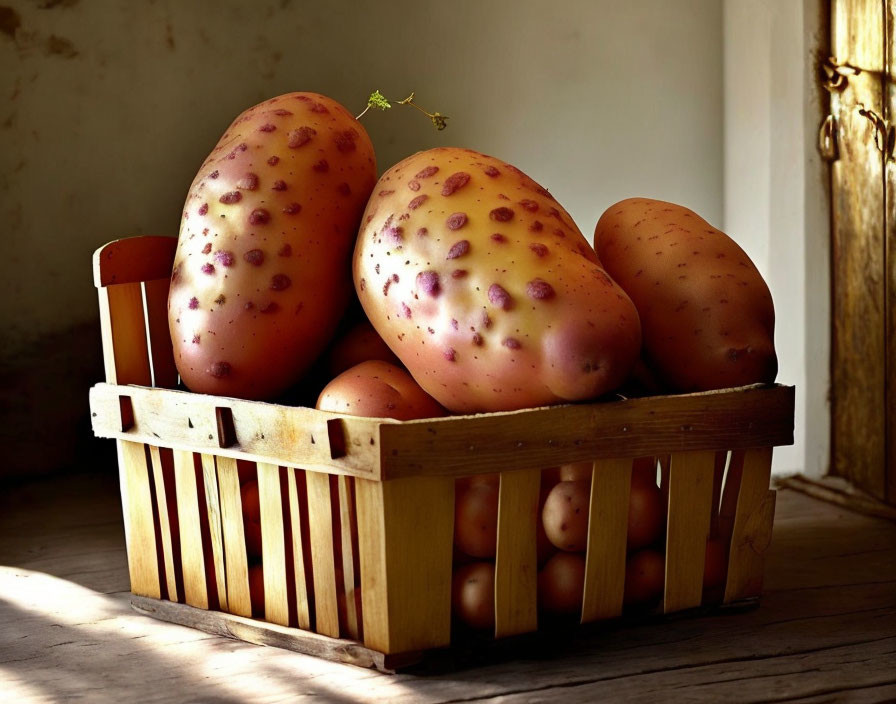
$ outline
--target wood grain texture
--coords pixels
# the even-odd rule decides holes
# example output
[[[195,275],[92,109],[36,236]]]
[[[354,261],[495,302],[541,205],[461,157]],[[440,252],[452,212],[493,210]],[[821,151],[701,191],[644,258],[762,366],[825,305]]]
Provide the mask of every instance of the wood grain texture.
[[[703,579],[706,544],[709,535],[715,453],[710,451],[703,452],[673,453],[671,457],[665,564],[665,587],[663,601],[663,612],[669,613],[699,606],[702,600]]]
[[[211,557],[214,564],[215,578],[215,586],[219,605],[221,610],[228,612],[226,579],[225,558],[223,543],[223,530],[215,456],[202,453],[201,458],[202,472],[211,551]]]
[[[315,610],[315,625],[317,633],[337,638],[340,634],[338,613],[331,497],[329,476],[321,473],[306,472],[309,523]]]
[[[135,283],[157,279],[170,278],[177,242],[177,237],[159,236],[137,236],[112,241],[97,249],[93,256],[93,265],[94,285],[98,288],[116,284]]]
[[[418,477],[380,482],[357,479],[355,486],[358,517],[362,588],[362,614],[365,646],[385,653],[396,653],[446,646],[450,641],[452,552],[453,548],[454,480],[450,478]]]
[[[887,374],[886,355],[887,301],[886,297],[884,157],[875,145],[873,121],[859,114],[859,106],[884,114],[881,72],[884,67],[884,3],[878,0],[835,0],[832,6],[833,53],[837,58],[863,70],[858,75],[850,76],[845,91],[831,95],[831,108],[838,125],[839,159],[832,164],[832,327],[832,473],[849,479],[879,499],[886,496],[885,470],[886,384]]]
[[[346,455],[336,459],[331,458],[326,422],[338,415],[305,407],[293,407],[222,397],[216,397],[158,388],[121,387],[99,384],[90,390],[93,429],[96,435],[165,445],[174,448],[257,462],[265,462],[289,467],[371,478],[379,477],[380,465],[378,428],[383,424],[398,423],[387,419],[345,417]],[[218,407],[230,409],[236,433],[236,445],[225,448],[219,447],[217,413]],[[118,399],[121,394],[129,395],[134,409],[135,424],[127,433],[121,432]]]
[[[342,587],[346,606],[345,611],[345,622],[342,626],[346,635],[355,640],[359,640],[361,635],[361,623],[356,605],[356,576],[355,563],[357,558],[355,542],[353,536],[357,539],[357,521],[355,505],[353,478],[340,475],[337,479],[338,484],[341,546],[343,581]]]
[[[163,553],[168,598],[173,601],[179,601],[175,568],[174,540],[180,539],[172,534],[172,522],[169,515],[168,487],[165,482],[165,474],[160,448],[153,445],[149,446],[160,526],[161,546]]]
[[[227,594],[227,607],[229,612],[241,616],[251,616],[251,603],[248,579],[248,564],[237,462],[231,458],[217,457],[216,461],[221,519]]]
[[[168,325],[167,302],[170,277],[143,282],[144,310],[149,341],[150,365],[152,372],[152,385],[156,387],[175,388],[178,382],[178,373],[175,365],[173,349]]]
[[[628,459],[595,460],[592,476],[590,503],[583,606],[581,618],[582,623],[619,617],[622,613],[625,577],[629,498],[631,484],[632,460]]]
[[[151,385],[152,381],[147,343],[142,290],[140,283],[132,283],[109,286],[98,290],[101,315],[101,330],[106,377],[109,383]]]
[[[262,556],[264,587],[265,621],[285,626],[289,626],[289,615],[286,572],[285,541],[279,468],[277,465],[258,463],[257,470],[262,539]]]
[[[196,475],[193,452],[175,450],[173,454],[175,483],[176,489],[184,586],[184,599],[187,604],[204,609],[208,609],[208,594],[205,569],[204,555],[202,546]]]
[[[598,458],[638,457],[686,451],[791,444],[793,424],[793,387],[755,387],[723,391],[636,399],[407,422],[380,426],[384,478],[430,475],[464,476],[469,474],[543,467]]]
[[[568,462],[624,456],[661,455],[676,451],[790,444],[793,440],[794,387],[760,386],[722,391],[524,410],[520,411],[405,422],[345,416],[304,408],[205,396],[169,390],[97,384],[90,391],[93,429],[98,436],[159,443],[161,437],[171,447],[287,466],[372,479],[424,475],[454,476],[545,467]],[[236,446],[219,449],[215,407],[231,408],[236,432]],[[340,417],[347,437],[347,455],[333,460],[327,442],[326,421]],[[130,395],[135,417],[134,427],[125,432],[120,428],[119,395]]]
[[[764,557],[771,541],[775,502],[775,492],[769,490],[771,468],[772,448],[759,448],[746,451],[744,456],[742,476],[729,552],[728,573],[725,592],[725,604],[738,599],[759,595],[762,588]]]
[[[293,551],[293,559],[294,579],[296,587],[297,619],[298,627],[307,630],[311,628],[308,580],[305,567],[307,557],[304,553],[302,520],[301,513],[302,509],[298,491],[297,475],[301,470],[287,469],[287,481]],[[302,473],[302,481],[304,484],[304,473]]]
[[[536,549],[539,494],[542,471],[535,469],[515,472],[505,472],[500,475],[495,573],[495,637],[500,638],[536,630],[538,626],[537,574],[538,568]]]
[[[134,594],[156,598],[160,597],[161,592],[157,553],[150,488],[150,480],[145,451],[144,444],[118,441],[118,457],[122,504],[131,589]]]

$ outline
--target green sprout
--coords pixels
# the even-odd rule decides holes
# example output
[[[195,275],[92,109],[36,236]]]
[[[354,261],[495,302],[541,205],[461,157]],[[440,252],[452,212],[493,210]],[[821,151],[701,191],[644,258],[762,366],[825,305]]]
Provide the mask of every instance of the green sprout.
[[[412,91],[410,95],[404,99],[396,102],[399,105],[408,105],[416,109],[429,117],[435,128],[440,131],[444,129],[447,125],[448,116],[442,114],[438,112],[430,113],[413,102],[415,97],[415,92]],[[376,89],[370,96],[366,108],[355,118],[360,120],[371,108],[376,108],[384,111],[392,107],[391,103]]]

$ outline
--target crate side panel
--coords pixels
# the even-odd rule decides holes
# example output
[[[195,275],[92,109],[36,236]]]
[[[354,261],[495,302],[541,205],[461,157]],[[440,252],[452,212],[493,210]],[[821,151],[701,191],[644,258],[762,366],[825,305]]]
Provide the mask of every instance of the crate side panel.
[[[632,460],[628,459],[595,460],[592,474],[583,605],[581,619],[583,623],[618,617],[622,614],[626,560],[626,546],[632,467]]]
[[[251,616],[251,603],[248,579],[248,564],[237,462],[233,459],[224,457],[216,458],[221,515],[228,611],[241,616]]]
[[[706,543],[709,536],[715,451],[676,453],[671,455],[665,565],[665,586],[663,604],[663,612],[668,613],[699,606],[702,600],[703,581]]]
[[[123,512],[131,589],[134,594],[160,599],[161,590],[156,541],[151,498],[149,470],[147,466],[145,449],[142,443],[118,441],[118,456]]]
[[[316,632],[333,637],[339,637],[338,603],[337,598],[331,497],[329,475],[321,473],[306,472],[308,506],[316,623]]]
[[[536,538],[541,471],[536,469],[523,471],[502,473],[500,477],[495,574],[495,636],[499,638],[534,631],[538,628],[537,599],[537,570]]]
[[[744,453],[743,467],[729,550],[728,574],[725,593],[725,603],[752,596],[758,596],[761,591],[765,553],[771,540],[775,500],[775,493],[769,491],[772,453],[772,448],[755,448]]]
[[[180,534],[185,603],[202,609],[208,609],[208,597],[199,512],[198,492],[193,452],[175,450],[173,454]]]
[[[285,626],[289,626],[289,615],[286,572],[285,541],[279,468],[277,465],[259,463],[257,467],[258,488],[260,507],[262,539],[262,556],[264,587],[265,620]]]

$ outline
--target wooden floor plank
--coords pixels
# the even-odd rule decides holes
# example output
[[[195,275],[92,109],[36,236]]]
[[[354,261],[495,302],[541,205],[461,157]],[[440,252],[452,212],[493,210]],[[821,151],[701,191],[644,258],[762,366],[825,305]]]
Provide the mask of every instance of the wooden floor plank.
[[[313,700],[338,701],[440,702],[467,700],[537,701],[546,699],[653,701],[684,699],[699,701],[879,701],[896,696],[896,678],[889,664],[896,660],[896,524],[853,513],[787,490],[779,491],[775,531],[768,555],[763,605],[749,612],[608,627],[595,632],[543,640],[537,648],[516,658],[443,673],[386,675],[273,648],[256,646],[157,621],[133,612],[128,605],[127,574],[117,486],[113,480],[72,477],[62,480],[0,490],[0,690],[17,701],[66,700],[176,702],[202,699],[228,702]],[[110,589],[115,579],[124,587]]]

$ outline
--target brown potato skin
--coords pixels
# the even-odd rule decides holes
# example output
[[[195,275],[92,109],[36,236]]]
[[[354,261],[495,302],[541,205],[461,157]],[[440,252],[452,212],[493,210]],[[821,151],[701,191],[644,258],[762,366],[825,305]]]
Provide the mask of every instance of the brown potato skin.
[[[643,198],[633,198],[611,205],[598,220],[593,243],[603,266],[634,302],[641,319],[644,361],[670,391],[688,392],[733,387],[754,383],[774,381],[777,373],[777,359],[774,347],[774,310],[769,288],[752,262],[735,241],[687,208],[675,204]]]
[[[390,363],[379,360],[368,360],[347,370],[328,383],[321,392],[316,405],[316,409],[350,415],[401,420],[409,420],[446,416],[446,411],[416,383],[406,371]]]

